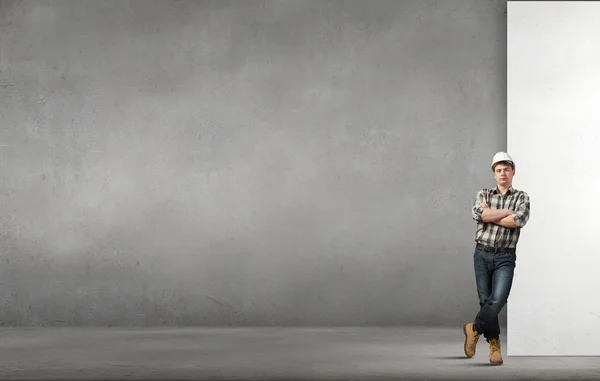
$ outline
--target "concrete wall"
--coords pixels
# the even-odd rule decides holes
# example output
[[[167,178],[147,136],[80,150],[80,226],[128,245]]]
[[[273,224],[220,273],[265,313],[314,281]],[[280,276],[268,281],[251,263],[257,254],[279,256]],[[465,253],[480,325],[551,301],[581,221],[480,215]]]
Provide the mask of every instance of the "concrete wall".
[[[502,1],[83,1],[2,1],[0,10],[0,282],[0,322],[5,325],[339,325],[459,324],[473,317],[478,308],[472,265],[474,224],[469,209],[477,189],[494,184],[488,165],[493,153],[506,147],[506,3]]]

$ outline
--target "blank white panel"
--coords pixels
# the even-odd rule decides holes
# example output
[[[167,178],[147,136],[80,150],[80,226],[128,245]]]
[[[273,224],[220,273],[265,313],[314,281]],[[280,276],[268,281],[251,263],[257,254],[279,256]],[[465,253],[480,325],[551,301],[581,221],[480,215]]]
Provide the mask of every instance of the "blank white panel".
[[[507,355],[600,355],[600,2],[514,2],[508,1],[508,59],[508,151],[516,162],[515,187],[528,192],[531,198],[531,216],[528,225],[523,229],[517,253],[517,266],[512,290],[508,303]]]

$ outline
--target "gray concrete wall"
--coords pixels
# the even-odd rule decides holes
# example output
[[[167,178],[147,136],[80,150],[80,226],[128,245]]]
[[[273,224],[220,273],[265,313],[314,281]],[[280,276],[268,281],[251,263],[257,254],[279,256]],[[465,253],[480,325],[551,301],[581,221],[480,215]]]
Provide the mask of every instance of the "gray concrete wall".
[[[493,153],[506,147],[506,14],[505,1],[74,1],[2,1],[0,11],[0,282],[0,323],[6,325],[391,325],[411,324],[456,325],[473,317],[478,308],[472,264],[474,224],[469,209],[477,189],[494,184],[488,165]]]

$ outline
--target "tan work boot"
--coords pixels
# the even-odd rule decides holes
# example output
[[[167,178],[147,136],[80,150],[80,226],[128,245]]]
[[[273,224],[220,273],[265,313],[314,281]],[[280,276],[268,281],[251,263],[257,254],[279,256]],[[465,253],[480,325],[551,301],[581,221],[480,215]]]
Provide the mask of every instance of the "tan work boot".
[[[491,364],[496,365],[500,365],[504,362],[503,361],[501,353],[501,348],[500,341],[497,339],[492,339],[489,341],[490,347],[490,353],[489,360]]]
[[[465,336],[464,350],[465,354],[468,358],[472,358],[476,352],[476,346],[478,341],[481,334],[474,331],[474,326],[471,322],[463,326],[463,329]]]

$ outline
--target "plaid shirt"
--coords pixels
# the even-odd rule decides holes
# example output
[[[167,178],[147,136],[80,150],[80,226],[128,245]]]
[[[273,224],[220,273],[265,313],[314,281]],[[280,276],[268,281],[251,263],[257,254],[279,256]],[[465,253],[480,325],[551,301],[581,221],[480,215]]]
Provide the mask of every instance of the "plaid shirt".
[[[512,187],[509,188],[504,196],[500,194],[497,188],[491,189],[484,189],[478,192],[472,208],[472,215],[474,220],[477,221],[477,228],[475,236],[475,241],[481,244],[499,248],[516,248],[520,235],[520,230],[525,226],[529,219],[530,213],[530,201],[529,196],[526,192],[517,190]],[[517,226],[516,228],[507,228],[491,222],[482,222],[483,207],[479,203],[487,203],[491,209],[509,209],[515,212],[512,216]]]

